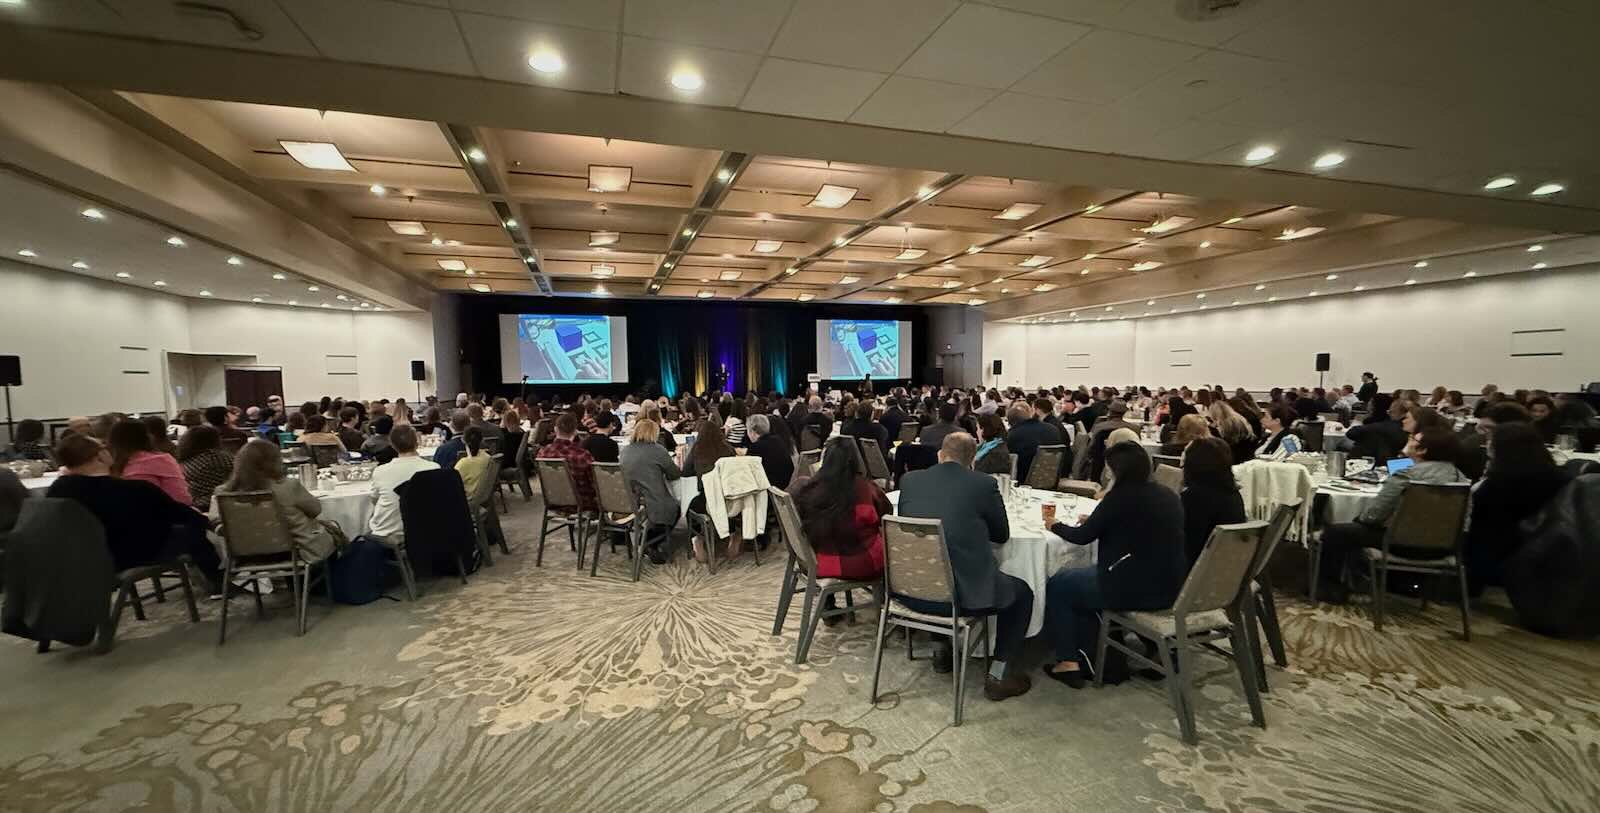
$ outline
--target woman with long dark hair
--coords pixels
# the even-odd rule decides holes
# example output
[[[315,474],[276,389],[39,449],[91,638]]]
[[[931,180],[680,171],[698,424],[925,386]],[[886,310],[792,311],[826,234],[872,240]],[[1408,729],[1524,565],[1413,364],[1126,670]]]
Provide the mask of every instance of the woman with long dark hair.
[[[287,478],[279,448],[265,440],[255,439],[246,443],[235,458],[232,476],[215,494],[235,492],[270,491],[280,515],[288,527],[294,544],[304,559],[319,561],[331,554],[334,548],[333,536],[317,521],[322,509],[321,503],[307,491],[299,478]],[[209,514],[215,520],[221,520],[220,506],[214,500]]]
[[[192,505],[192,498],[182,470],[173,456],[157,451],[148,427],[140,420],[124,419],[111,426],[107,445],[112,455],[111,475],[126,479],[145,480],[161,488],[169,497],[183,505]]]
[[[736,456],[736,452],[727,442],[723,435],[720,420],[706,419],[698,424],[694,443],[681,467],[683,476],[693,476],[697,478],[698,493],[690,503],[689,510],[703,515],[707,512],[702,479],[703,475],[714,470],[717,461],[723,458]],[[705,561],[704,542],[697,537],[693,541],[694,555],[698,561]]]
[[[177,458],[182,467],[195,508],[203,512],[209,510],[212,493],[230,477],[233,466],[233,456],[221,448],[220,434],[215,427],[204,425],[191,428],[180,441]]]
[[[1215,525],[1246,522],[1245,506],[1232,470],[1232,450],[1224,439],[1207,436],[1191,442],[1184,451],[1182,459],[1183,489],[1181,495],[1184,511],[1185,551],[1190,567],[1196,561]]]
[[[842,436],[829,441],[825,446],[820,468],[796,491],[795,500],[806,537],[816,554],[817,577],[867,581],[881,577],[885,563],[880,518],[892,512],[892,506],[882,490],[865,477],[850,446],[854,439]],[[826,605],[830,610],[833,606],[831,595]]]
[[[1526,423],[1499,424],[1490,435],[1489,458],[1484,478],[1474,491],[1469,526],[1464,546],[1470,594],[1477,595],[1487,585],[1500,585],[1504,564],[1524,543],[1520,528],[1522,521],[1542,508],[1570,479],[1565,470],[1556,464],[1536,427]]]

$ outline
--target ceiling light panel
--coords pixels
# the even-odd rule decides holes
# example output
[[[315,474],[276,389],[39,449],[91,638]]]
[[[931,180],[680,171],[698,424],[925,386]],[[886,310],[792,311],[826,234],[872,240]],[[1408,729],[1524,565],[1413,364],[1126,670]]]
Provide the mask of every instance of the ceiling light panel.
[[[409,236],[420,236],[427,233],[426,227],[421,222],[415,221],[387,221],[387,225],[394,233]]]
[[[778,240],[758,240],[754,242],[752,249],[755,253],[775,253],[781,250],[784,241]]]
[[[1149,234],[1161,234],[1178,229],[1192,222],[1195,218],[1186,216],[1170,216],[1164,218],[1160,218],[1150,225],[1138,230]]]
[[[632,167],[628,166],[602,165],[591,164],[588,168],[588,191],[600,193],[615,193],[628,191],[631,185]]]
[[[1033,255],[1019,262],[1018,265],[1030,268],[1038,268],[1043,266],[1051,261],[1054,257],[1043,255]]]
[[[615,266],[607,264],[593,264],[590,268],[591,275],[597,277],[611,277],[616,274],[616,270]]]
[[[901,260],[915,260],[927,254],[927,250],[916,248],[904,248],[892,259]]]
[[[467,265],[464,261],[456,259],[442,259],[437,261],[438,266],[445,271],[463,271],[467,269]]]
[[[813,198],[805,206],[819,208],[838,209],[848,204],[855,197],[859,190],[855,188],[829,184],[823,184]]]
[[[599,247],[615,245],[620,242],[620,233],[615,231],[595,231],[590,233],[588,243],[589,247]]]
[[[1018,202],[1011,205],[992,217],[992,219],[1015,221],[1028,217],[1043,207],[1040,203]]]
[[[326,142],[294,141],[280,140],[279,144],[296,161],[307,168],[320,170],[356,172],[356,168],[348,161],[335,144]]]
[[[742,275],[742,271],[734,269],[736,270],[724,270],[719,273],[719,280],[724,281],[738,281]]]

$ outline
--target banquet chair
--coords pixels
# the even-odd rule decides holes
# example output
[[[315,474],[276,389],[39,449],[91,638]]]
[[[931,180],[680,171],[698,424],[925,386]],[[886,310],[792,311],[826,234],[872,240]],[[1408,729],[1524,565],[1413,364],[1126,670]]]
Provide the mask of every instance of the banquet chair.
[[[990,657],[988,617],[962,616],[955,601],[955,583],[941,521],[934,519],[917,519],[891,515],[883,518],[885,580],[888,593],[880,606],[875,652],[871,702],[876,706],[885,640],[893,627],[905,627],[909,646],[912,629],[952,638],[953,677],[954,683],[953,726],[962,723],[967,666],[974,648],[981,644],[985,651],[985,675]],[[932,602],[947,603],[953,608],[949,616],[916,612],[893,599],[896,595]]]
[[[535,447],[541,447],[549,442],[554,423],[554,419],[550,418],[542,418],[535,425],[530,433],[532,437],[529,443]]]
[[[793,597],[797,593],[805,593],[800,632],[796,642],[795,664],[806,663],[818,623],[824,618],[847,615],[882,603],[882,580],[866,581],[818,578],[816,554],[805,535],[792,495],[776,487],[771,487],[769,491],[782,535],[788,548],[788,558],[774,621],[772,635],[780,635]],[[856,607],[851,591],[860,589],[871,592],[874,602]],[[826,609],[826,598],[844,592],[846,605],[842,608]]]
[[[1368,564],[1373,593],[1374,628],[1381,631],[1385,612],[1387,574],[1391,571],[1415,573],[1423,575],[1454,575],[1459,583],[1459,601],[1464,641],[1471,640],[1466,568],[1463,554],[1464,530],[1471,494],[1469,484],[1427,484],[1411,483],[1402,493],[1399,504],[1385,531],[1380,548],[1362,548],[1361,552]],[[1397,546],[1405,546],[1408,554],[1438,552],[1438,557],[1398,555],[1391,550]],[[1422,599],[1423,609],[1428,605],[1425,592]]]
[[[499,479],[491,477],[483,477],[479,482],[475,493],[466,495],[470,513],[472,518],[477,546],[484,564],[488,566],[494,566],[491,546],[497,542],[502,552],[509,556],[510,549],[494,506],[494,497],[499,491]]]
[[[1204,646],[1220,653],[1211,643],[1224,638],[1230,639],[1233,663],[1239,674],[1255,726],[1266,728],[1257,680],[1257,672],[1247,628],[1256,622],[1247,584],[1268,523],[1256,520],[1216,526],[1170,609],[1158,611],[1132,611],[1102,610],[1094,663],[1104,663],[1108,646],[1115,648],[1135,664],[1154,669],[1164,675],[1169,699],[1176,710],[1183,741],[1194,746],[1198,741],[1194,718],[1194,677],[1193,648]],[[1155,643],[1160,663],[1149,660],[1141,649],[1131,648],[1112,633],[1115,626]],[[1103,686],[1103,669],[1095,673],[1096,688]]]
[[[1058,486],[1062,464],[1066,454],[1066,446],[1058,444],[1039,446],[1031,462],[1024,484],[1032,488],[1054,491]]]
[[[176,574],[183,590],[189,617],[191,623],[199,623],[199,617],[190,574],[192,561],[186,553],[171,561],[133,567],[116,573],[118,591],[106,627],[97,640],[98,650],[103,654],[111,649],[123,609],[131,602],[136,619],[143,621],[147,618],[136,582],[150,578],[155,588],[154,594],[159,602],[164,601],[160,578],[167,574]]]
[[[1253,608],[1276,664],[1280,668],[1287,668],[1286,649],[1278,619],[1268,567],[1278,545],[1287,535],[1300,509],[1300,502],[1278,504],[1264,532],[1255,561],[1252,566],[1249,586]],[[1269,691],[1265,666],[1264,654],[1261,650],[1257,624],[1250,624],[1247,629],[1256,665],[1258,684],[1262,692]]]
[[[806,425],[801,429],[799,444],[799,449],[803,452],[817,450],[821,449],[826,439],[822,437],[820,431],[813,425]]]
[[[806,476],[813,476],[820,467],[822,453],[821,449],[804,450],[799,453],[802,466],[804,467]]]
[[[534,465],[540,484],[544,504],[535,566],[541,566],[548,531],[566,528],[569,533],[569,542],[573,550],[577,551],[577,540],[584,534],[589,517],[589,513],[582,511],[575,484],[565,458],[535,458]]]
[[[916,441],[920,433],[921,424],[915,421],[908,420],[901,424],[897,440],[903,444],[912,443]]]
[[[327,578],[326,561],[316,562],[303,559],[271,491],[245,491],[240,492],[216,492],[213,496],[221,517],[223,576],[218,645],[225,644],[231,585],[235,577],[247,579],[247,588],[254,596],[258,618],[264,615],[260,584],[261,579],[285,578],[289,580],[297,612],[297,634],[305,635],[308,597],[313,582],[312,571],[317,564],[323,565],[323,583],[332,593]]]
[[[1182,465],[1182,459],[1181,455],[1152,454],[1150,456],[1153,464],[1159,465],[1163,464],[1181,469]]]
[[[1156,466],[1152,474],[1152,480],[1158,484],[1170,489],[1175,493],[1181,493],[1183,488],[1183,469],[1162,463]]]
[[[1301,437],[1305,451],[1312,452],[1323,452],[1326,424],[1321,420],[1302,420],[1295,425],[1295,432]]]
[[[523,462],[527,459],[532,432],[523,432],[511,458],[500,467],[496,487],[514,485],[521,489],[525,502],[531,501],[532,495],[531,485]],[[505,508],[504,499],[502,495],[502,507]]]
[[[599,513],[590,527],[595,533],[593,556],[590,575],[596,577],[605,535],[609,531],[623,534],[634,562],[632,579],[638,582],[647,520],[638,496],[630,487],[619,463],[594,463],[592,467],[599,507]],[[578,550],[578,564],[580,572],[585,552],[586,540],[580,536]]]
[[[855,460],[857,470],[871,479],[871,475],[867,474],[867,462],[861,447],[861,438],[852,436],[840,435],[840,442],[847,443]]]
[[[311,444],[306,447],[313,462],[320,468],[327,468],[338,463],[340,454],[343,450],[341,446],[333,444]]]
[[[860,438],[858,442],[860,454],[864,460],[864,472],[868,478],[879,482],[885,489],[889,488],[891,477],[890,469],[881,449],[876,440],[869,438]]]
[[[1081,482],[1089,482],[1092,466],[1090,450],[1092,443],[1092,434],[1089,430],[1075,433],[1072,443],[1072,461],[1071,478]]]

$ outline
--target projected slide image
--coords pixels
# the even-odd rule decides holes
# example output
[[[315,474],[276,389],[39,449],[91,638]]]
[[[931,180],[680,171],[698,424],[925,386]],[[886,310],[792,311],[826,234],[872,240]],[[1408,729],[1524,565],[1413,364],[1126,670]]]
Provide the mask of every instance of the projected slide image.
[[[868,374],[884,378],[896,377],[900,364],[900,336],[897,322],[880,320],[832,320],[830,327],[830,345],[828,357],[831,361],[830,377],[859,377]]]
[[[607,381],[611,379],[613,349],[608,319],[602,316],[521,315],[517,323],[517,337],[521,350],[522,373],[538,382]]]

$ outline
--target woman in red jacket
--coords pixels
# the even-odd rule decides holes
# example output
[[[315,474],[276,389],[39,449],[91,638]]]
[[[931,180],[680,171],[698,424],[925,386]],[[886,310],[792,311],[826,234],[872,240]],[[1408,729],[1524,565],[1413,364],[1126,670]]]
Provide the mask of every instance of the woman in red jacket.
[[[885,566],[880,518],[893,510],[883,491],[864,475],[849,444],[854,443],[854,437],[840,436],[827,442],[819,471],[796,489],[795,499],[806,536],[817,557],[817,577],[869,581],[881,578]],[[834,596],[829,595],[826,606],[832,609]],[[827,623],[837,623],[840,618],[828,618]]]

